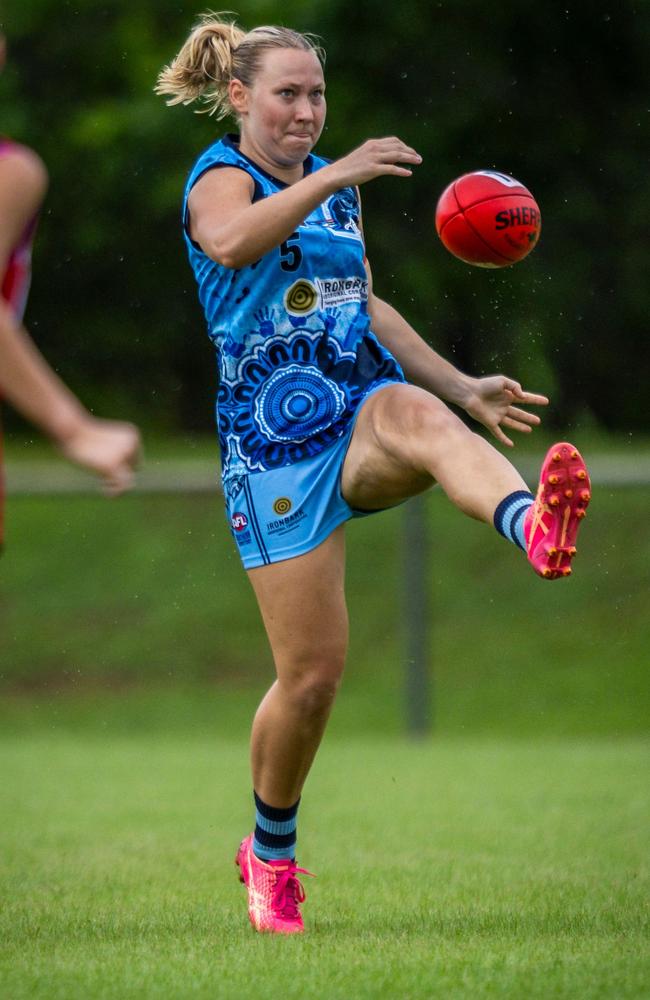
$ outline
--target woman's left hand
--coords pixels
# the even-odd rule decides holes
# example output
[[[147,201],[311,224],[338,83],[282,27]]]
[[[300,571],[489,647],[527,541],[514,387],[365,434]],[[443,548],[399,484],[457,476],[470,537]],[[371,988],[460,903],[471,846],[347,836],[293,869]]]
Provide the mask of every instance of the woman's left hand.
[[[502,428],[506,427],[521,432],[528,433],[541,422],[539,416],[521,409],[519,404],[530,405],[547,405],[549,401],[545,396],[524,391],[519,383],[504,376],[497,375],[472,380],[470,392],[463,405],[467,413],[487,428],[503,444],[513,448],[513,442],[507,437]]]

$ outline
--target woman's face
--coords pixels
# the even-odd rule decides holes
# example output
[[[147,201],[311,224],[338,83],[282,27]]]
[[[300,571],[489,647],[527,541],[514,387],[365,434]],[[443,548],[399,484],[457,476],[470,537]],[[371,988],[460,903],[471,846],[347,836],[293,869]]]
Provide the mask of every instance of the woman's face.
[[[236,80],[231,83],[231,100],[240,118],[242,140],[269,162],[286,168],[302,163],[319,138],[325,121],[326,107],[322,67],[314,51],[287,48],[266,50],[253,83],[249,89]]]

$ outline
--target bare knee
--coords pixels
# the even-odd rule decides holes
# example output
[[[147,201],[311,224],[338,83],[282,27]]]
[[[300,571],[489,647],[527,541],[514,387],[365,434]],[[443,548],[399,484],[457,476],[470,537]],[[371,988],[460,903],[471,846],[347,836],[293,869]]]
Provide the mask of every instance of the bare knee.
[[[345,649],[336,647],[326,651],[322,650],[303,657],[298,662],[295,657],[291,665],[286,664],[278,672],[279,682],[294,705],[304,717],[319,716],[329,711],[334,701],[343,674],[345,659]]]
[[[463,430],[465,426],[459,418],[438,398],[425,392],[419,392],[410,396],[401,403],[397,421],[404,427],[404,433],[415,435],[422,433],[437,435]]]
[[[389,453],[394,453],[401,457],[412,452],[417,454],[420,445],[425,445],[428,456],[438,447],[445,443],[471,433],[464,423],[439,399],[426,391],[411,387],[398,387],[406,391],[398,392],[391,398],[387,397],[385,406],[377,409],[374,422],[376,438]]]
[[[330,711],[335,699],[340,681],[340,676],[311,676],[302,679],[294,688],[292,693],[293,699],[303,718],[318,717]]]

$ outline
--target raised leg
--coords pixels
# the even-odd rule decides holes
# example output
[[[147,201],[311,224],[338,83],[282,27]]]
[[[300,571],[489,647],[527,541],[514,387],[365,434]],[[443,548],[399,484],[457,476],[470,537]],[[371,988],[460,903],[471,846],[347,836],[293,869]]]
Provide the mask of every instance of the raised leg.
[[[496,507],[505,496],[528,487],[517,471],[505,457],[480,436],[474,433],[442,402],[426,391],[410,385],[393,385],[379,391],[369,398],[359,414],[344,466],[342,480],[343,496],[352,507],[363,509],[376,509],[397,503],[426,489],[437,481],[454,504],[471,517],[491,523]]]

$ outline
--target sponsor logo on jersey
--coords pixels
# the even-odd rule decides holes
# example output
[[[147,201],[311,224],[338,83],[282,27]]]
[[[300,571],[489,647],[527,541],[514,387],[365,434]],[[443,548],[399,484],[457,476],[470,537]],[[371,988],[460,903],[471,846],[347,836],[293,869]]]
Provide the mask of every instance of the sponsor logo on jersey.
[[[236,512],[231,517],[231,524],[233,531],[238,533],[244,531],[248,526],[248,518],[244,513]]]
[[[368,297],[368,279],[356,276],[348,278],[342,278],[316,279],[317,286],[322,308],[331,308],[348,303],[366,301]]]
[[[284,302],[285,308],[290,315],[297,316],[304,316],[314,311],[318,304],[318,293],[314,285],[309,281],[305,279],[299,279],[287,289],[284,298]]]
[[[307,515],[302,507],[298,507],[286,516],[267,522],[266,529],[269,534],[278,534],[282,535],[288,533],[296,528]]]
[[[280,516],[285,516],[292,510],[292,501],[286,497],[278,497],[273,504],[273,509],[276,514]]]

